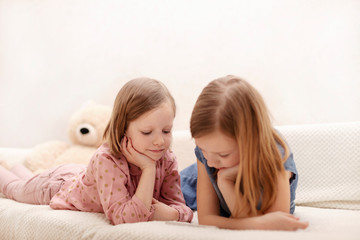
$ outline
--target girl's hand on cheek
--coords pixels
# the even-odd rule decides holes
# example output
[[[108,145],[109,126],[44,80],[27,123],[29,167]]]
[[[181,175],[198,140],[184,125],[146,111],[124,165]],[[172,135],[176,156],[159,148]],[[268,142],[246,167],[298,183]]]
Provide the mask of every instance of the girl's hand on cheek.
[[[229,180],[235,182],[238,173],[239,167],[239,165],[236,165],[232,167],[219,169],[217,175],[219,180]]]
[[[143,154],[139,152],[133,147],[131,139],[130,139],[126,136],[125,135],[121,141],[121,150],[127,161],[137,166],[142,170],[149,167],[155,167],[155,161]]]

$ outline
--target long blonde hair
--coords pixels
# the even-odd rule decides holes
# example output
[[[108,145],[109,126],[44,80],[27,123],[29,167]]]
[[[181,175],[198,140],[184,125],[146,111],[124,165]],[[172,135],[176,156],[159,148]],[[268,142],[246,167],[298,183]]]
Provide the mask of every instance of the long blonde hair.
[[[286,144],[272,126],[266,106],[261,96],[256,89],[247,82],[238,77],[229,75],[215,80],[209,83],[203,90],[198,98],[192,113],[190,124],[191,133],[193,138],[197,138],[211,133],[217,129],[236,140],[239,148],[239,169],[235,184],[235,209],[231,216],[237,218],[244,207],[247,205],[250,207],[248,215],[257,215],[257,206],[260,200],[262,202],[260,212],[265,212],[274,203],[277,193],[277,178],[279,174],[285,172],[283,164],[289,153],[288,148]],[[283,158],[276,144],[281,144],[285,151]]]
[[[137,78],[127,82],[120,90],[117,95],[115,100],[111,117],[104,133],[103,137],[109,145],[112,154],[117,156],[121,154],[120,145],[121,147],[121,141],[130,122],[136,119],[145,113],[159,106],[164,102],[169,101],[174,111],[174,117],[176,112],[176,107],[174,99],[164,84],[157,80],[148,78]]]

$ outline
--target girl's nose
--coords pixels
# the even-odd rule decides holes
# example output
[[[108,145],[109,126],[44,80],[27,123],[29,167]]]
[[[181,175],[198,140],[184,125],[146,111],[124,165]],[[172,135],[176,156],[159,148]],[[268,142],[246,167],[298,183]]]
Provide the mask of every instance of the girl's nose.
[[[216,166],[215,163],[217,162],[209,160],[208,159],[207,163],[209,167],[215,167]]]
[[[155,137],[153,141],[153,144],[157,146],[162,146],[164,143],[164,139],[162,135],[159,135],[155,136]]]
[[[204,157],[207,159],[207,163],[209,167],[216,167],[219,161],[215,158],[214,157],[206,156]]]

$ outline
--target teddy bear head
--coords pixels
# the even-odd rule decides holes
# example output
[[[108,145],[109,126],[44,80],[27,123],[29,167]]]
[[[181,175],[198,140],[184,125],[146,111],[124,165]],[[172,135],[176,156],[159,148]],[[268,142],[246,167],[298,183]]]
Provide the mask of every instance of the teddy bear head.
[[[68,125],[68,135],[70,140],[73,144],[82,145],[90,147],[98,147],[102,144],[103,140],[103,134],[108,123],[111,115],[111,107],[91,102],[89,102],[81,109],[73,114],[70,119]]]

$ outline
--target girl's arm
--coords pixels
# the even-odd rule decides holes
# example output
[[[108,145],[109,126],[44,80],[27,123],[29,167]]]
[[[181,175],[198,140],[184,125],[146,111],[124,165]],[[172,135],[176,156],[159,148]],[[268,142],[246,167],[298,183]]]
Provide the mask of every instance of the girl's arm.
[[[239,165],[230,168],[224,169],[220,169],[217,174],[217,182],[219,189],[222,194],[225,201],[231,213],[235,212],[234,211],[235,205],[235,184],[236,178],[238,171]],[[248,217],[249,208],[245,206],[240,214],[239,218],[246,217]]]
[[[219,203],[218,198],[208,176],[204,165],[198,160],[198,172],[197,195],[197,202],[199,223],[203,225],[210,225],[228,229],[247,229],[290,230],[294,230],[307,227],[308,223],[300,222],[298,218],[288,213],[280,212],[273,212],[261,216],[242,218],[234,219],[236,218],[227,218],[219,216]]]
[[[168,215],[174,217],[172,220],[178,221],[191,222],[193,216],[193,212],[190,208],[186,206],[183,194],[182,193],[180,183],[180,176],[178,170],[178,166],[176,158],[174,154],[167,152],[164,159],[165,171],[164,176],[165,176],[161,187],[161,191],[159,199],[162,204],[163,202],[163,209],[166,207],[170,208]],[[161,205],[155,205],[155,207],[161,207]],[[155,209],[155,215],[157,213]]]
[[[151,220],[160,221],[178,221],[179,219],[179,212],[175,209],[169,206],[164,203],[157,200],[158,199],[153,198],[152,206],[154,207],[155,211]]]
[[[149,210],[150,208],[152,203],[152,199],[154,188],[156,171],[155,167],[153,168],[148,168],[142,169],[142,172],[135,194],[145,205]]]
[[[122,223],[140,222],[149,221],[154,213],[154,209],[151,207],[147,207],[141,199],[135,195],[131,195],[132,189],[129,189],[128,183],[131,179],[127,162],[124,158],[119,159],[115,158],[107,153],[101,152],[103,153],[96,154],[88,168],[87,174],[83,180],[84,181],[87,194],[84,196],[84,200],[91,212],[92,206],[96,207],[101,206],[107,218],[115,225]]]
[[[231,212],[233,213],[235,205],[235,187],[236,175],[238,171],[238,165],[231,168],[219,170],[218,173],[218,186]],[[265,213],[280,211],[287,213],[289,213],[290,207],[290,189],[289,180],[291,176],[291,172],[286,171],[282,174],[280,173],[277,180],[278,186],[278,190],[275,202],[273,204]],[[248,217],[248,212],[249,208],[243,208],[243,210],[240,214],[240,217]]]
[[[133,147],[131,139],[129,139],[125,136],[122,140],[121,145],[121,149],[124,156],[126,157],[127,161],[139,167],[142,171],[138,185],[135,194],[145,205],[149,209],[151,208],[154,189],[155,179],[156,172],[155,161],[144,155],[140,153]]]
[[[275,202],[273,204],[265,213],[268,213],[278,211],[289,213],[290,209],[290,186],[289,182],[291,177],[292,172],[286,171],[282,174],[280,173],[277,180],[278,184],[278,190]]]

